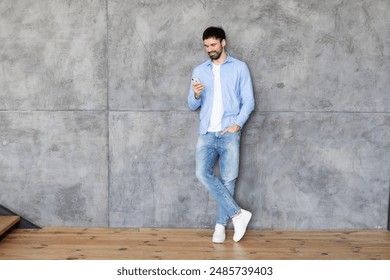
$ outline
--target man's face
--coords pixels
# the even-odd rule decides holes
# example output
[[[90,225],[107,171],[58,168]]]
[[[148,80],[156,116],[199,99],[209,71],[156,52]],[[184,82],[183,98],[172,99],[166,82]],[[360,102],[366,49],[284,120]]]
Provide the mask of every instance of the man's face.
[[[225,40],[220,41],[219,39],[213,38],[209,38],[204,40],[204,45],[205,49],[209,56],[212,60],[218,60],[220,57],[224,49],[224,47],[223,45]]]

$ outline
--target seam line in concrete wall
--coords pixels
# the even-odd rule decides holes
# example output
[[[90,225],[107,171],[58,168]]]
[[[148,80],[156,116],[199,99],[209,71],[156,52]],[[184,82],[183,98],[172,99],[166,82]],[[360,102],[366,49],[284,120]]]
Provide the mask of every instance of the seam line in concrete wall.
[[[107,132],[106,130],[107,144],[107,211],[107,226],[110,227],[110,202],[111,204],[110,195],[110,179],[111,171],[110,173],[111,168],[110,145],[110,133],[109,116],[110,112],[109,99],[109,54],[108,56],[109,50],[109,17],[108,0],[106,0],[106,99],[106,112]]]
[[[388,209],[388,219],[387,223],[388,221],[387,228],[389,232],[390,230],[390,180],[389,182],[389,194]]]
[[[295,113],[300,114],[300,113],[321,114],[376,114],[383,115],[390,114],[390,110],[389,112],[383,111],[385,112],[377,112],[357,111],[255,111],[252,113]],[[117,112],[181,112],[196,113],[189,110],[137,110],[122,110],[118,109],[120,110],[111,110],[109,111],[114,113]]]
[[[388,208],[388,215],[387,226],[387,230],[390,231],[390,180],[389,182],[389,193]]]
[[[0,110],[0,112],[7,112],[11,113],[24,112],[107,112],[107,110],[73,110],[56,110],[52,109],[54,110]]]
[[[293,111],[277,111],[273,110],[275,111],[256,111],[254,112],[277,113],[284,113],[282,112],[291,113],[330,113],[339,114],[337,113],[344,114],[356,113],[367,114],[376,113],[381,114],[385,114],[390,113],[390,111],[321,111],[311,110]]]
[[[18,113],[29,112],[98,112],[105,113],[112,112],[110,113],[121,112],[168,112],[166,113],[172,112],[176,112],[195,113],[189,110],[156,110],[111,110],[107,109],[103,110],[82,110],[78,109],[66,110],[56,110],[52,109],[48,110],[4,110],[0,109],[0,112]],[[390,114],[390,111],[378,112],[356,111],[255,111],[252,113],[258,113],[262,114],[271,113],[294,113],[298,114],[302,113],[317,114],[372,114],[385,115]]]

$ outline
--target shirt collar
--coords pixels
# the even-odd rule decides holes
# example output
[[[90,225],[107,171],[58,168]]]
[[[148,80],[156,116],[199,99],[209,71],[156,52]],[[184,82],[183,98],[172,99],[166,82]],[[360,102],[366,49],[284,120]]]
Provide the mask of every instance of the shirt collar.
[[[226,63],[228,63],[232,62],[232,60],[231,55],[230,57],[229,53],[226,52],[227,56],[227,59],[226,60],[222,65]],[[207,66],[212,66],[212,61],[210,58],[207,62]]]

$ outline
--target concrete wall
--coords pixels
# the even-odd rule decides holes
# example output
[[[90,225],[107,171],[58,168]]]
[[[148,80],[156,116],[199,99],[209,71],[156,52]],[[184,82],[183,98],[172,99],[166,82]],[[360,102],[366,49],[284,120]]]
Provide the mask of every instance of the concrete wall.
[[[322,1],[306,0],[178,1],[149,0],[143,1],[107,0],[54,1],[2,0],[0,4],[0,203],[42,226],[178,227],[212,227],[215,220],[215,203],[195,177],[194,151],[198,133],[198,112],[189,111],[186,102],[192,68],[208,58],[202,48],[201,34],[208,25],[222,25],[227,32],[229,53],[247,62],[251,71],[255,90],[256,108],[245,128],[242,139],[241,173],[237,186],[237,198],[241,205],[255,213],[250,227],[258,229],[377,229],[386,228],[390,178],[390,31],[388,15],[390,0],[336,0]]]

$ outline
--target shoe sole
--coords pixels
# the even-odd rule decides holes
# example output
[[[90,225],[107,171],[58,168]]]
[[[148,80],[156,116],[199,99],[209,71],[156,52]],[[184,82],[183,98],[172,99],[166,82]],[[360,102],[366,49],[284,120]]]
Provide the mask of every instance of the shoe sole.
[[[218,243],[216,244],[224,243],[225,240],[212,240],[213,243]]]

